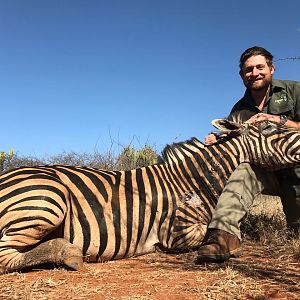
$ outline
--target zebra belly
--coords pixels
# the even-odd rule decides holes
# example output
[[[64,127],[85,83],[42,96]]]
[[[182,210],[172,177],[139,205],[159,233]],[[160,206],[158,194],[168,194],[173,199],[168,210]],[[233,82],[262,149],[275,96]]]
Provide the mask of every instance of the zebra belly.
[[[155,246],[159,241],[157,233],[157,226],[153,226],[149,233],[148,231],[147,233],[148,227],[140,224],[136,224],[128,229],[127,223],[121,221],[119,226],[115,225],[112,215],[105,215],[102,221],[97,224],[95,222],[93,226],[83,226],[82,221],[78,216],[72,216],[68,215],[64,227],[64,238],[80,248],[86,261],[95,262],[112,260],[132,257],[154,252],[155,250]],[[72,220],[70,224],[70,219]]]
[[[103,251],[105,252],[100,253],[99,249],[101,249],[101,245],[99,244],[99,240],[91,240],[90,245],[87,251],[83,255],[85,261],[90,262],[95,262],[115,260],[137,256],[155,252],[155,246],[159,241],[156,239],[150,239],[141,244],[135,245],[130,245],[128,250],[125,242],[121,243],[120,247],[116,247],[116,245],[112,243]]]

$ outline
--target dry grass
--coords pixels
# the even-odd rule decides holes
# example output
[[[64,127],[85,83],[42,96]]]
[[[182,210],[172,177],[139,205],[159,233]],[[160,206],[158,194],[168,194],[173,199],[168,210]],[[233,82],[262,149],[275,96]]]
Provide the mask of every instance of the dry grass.
[[[246,299],[260,300],[275,299],[300,299],[300,240],[287,240],[284,235],[284,219],[277,199],[269,199],[262,204],[265,208],[255,206],[252,217],[263,214],[262,223],[266,221],[266,216],[270,216],[274,223],[262,226],[258,224],[259,229],[252,229],[262,236],[256,240],[246,238],[244,245],[244,255],[240,258],[231,260],[227,263],[219,264],[195,265],[196,252],[170,255],[163,253],[155,253],[132,259],[95,264],[85,264],[85,270],[78,272],[71,272],[64,269],[33,270],[27,273],[14,273],[1,276],[0,299],[48,300],[65,299],[109,299],[137,300],[170,299],[174,300],[197,299],[213,299],[217,300]],[[277,210],[277,212],[270,213],[270,208]]]
[[[118,261],[101,264],[92,264],[86,265],[86,270],[81,272],[70,272],[60,269],[37,271],[24,274],[18,273],[3,275],[1,279],[2,284],[0,288],[0,299],[103,299],[211,299],[299,299],[300,294],[299,271],[300,263],[294,260],[288,255],[282,257],[269,252],[268,249],[259,248],[255,250],[255,246],[247,242],[245,246],[246,256],[220,265],[206,265],[198,266],[193,263],[196,253],[176,255],[169,255],[162,253],[152,254],[129,260]]]
[[[300,277],[299,273],[300,261],[295,259],[291,253],[292,245],[283,247],[279,246],[266,247],[247,240],[244,245],[244,256],[222,264],[196,265],[194,263],[196,256],[195,252],[183,254],[170,255],[163,253],[155,253],[132,259],[95,264],[85,264],[86,269],[80,272],[72,272],[61,269],[37,270],[27,273],[14,273],[1,276],[0,299],[24,299],[28,300],[43,299],[51,300],[58,299],[137,299],[141,300],[162,299],[214,299],[218,300],[231,299],[253,299],[257,300],[272,299],[300,299]]]
[[[242,231],[244,235],[244,238],[249,238],[258,241],[263,244],[281,244],[287,242],[287,233],[286,222],[281,203],[280,198],[276,197],[266,196],[261,196],[256,199],[248,217],[243,221],[242,226]]]

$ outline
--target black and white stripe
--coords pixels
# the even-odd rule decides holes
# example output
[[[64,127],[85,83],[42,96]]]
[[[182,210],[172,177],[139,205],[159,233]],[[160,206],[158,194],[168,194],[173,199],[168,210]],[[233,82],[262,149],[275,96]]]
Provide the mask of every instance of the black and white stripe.
[[[220,119],[216,124],[223,132],[223,136],[218,143],[207,147],[195,138],[185,142],[166,147],[163,153],[164,163],[128,171],[109,171],[80,167],[60,165],[17,168],[0,176],[0,271],[9,271],[44,262],[61,262],[75,268],[77,267],[54,248],[44,246],[53,243],[59,238],[62,245],[79,249],[86,261],[103,261],[135,256],[155,251],[157,245],[169,249],[190,249],[198,247],[202,241],[213,210],[229,176],[239,163],[246,161],[269,168],[282,168],[300,162],[300,134],[298,130],[281,128],[272,123],[262,124],[258,126],[233,124]]]

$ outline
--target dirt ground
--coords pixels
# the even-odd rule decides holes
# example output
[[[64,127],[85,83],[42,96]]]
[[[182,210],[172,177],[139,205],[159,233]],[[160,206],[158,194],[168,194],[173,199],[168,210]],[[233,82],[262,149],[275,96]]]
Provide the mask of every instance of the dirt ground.
[[[155,253],[131,259],[94,264],[85,264],[85,270],[79,272],[66,270],[62,268],[37,269],[22,273],[12,273],[1,276],[0,299],[127,299],[141,299],[145,300],[156,299],[166,300],[205,299],[254,299],[258,300],[269,299],[300,299],[300,260],[289,254],[286,247],[273,247],[263,246],[247,240],[244,244],[244,255],[240,258],[222,264],[198,265],[194,263],[196,253],[175,254]]]
[[[72,299],[99,299],[109,300],[113,299],[130,300],[179,300],[202,299],[231,300],[235,299],[256,300],[287,300],[300,299],[300,239],[282,242],[279,235],[277,243],[265,242],[258,243],[251,240],[244,240],[243,245],[244,255],[237,259],[233,259],[226,263],[216,264],[198,265],[194,263],[197,253],[193,252],[181,254],[154,253],[130,259],[94,264],[85,264],[85,269],[79,272],[53,267],[36,269],[21,273],[13,273],[0,276],[0,299],[44,300]],[[283,216],[282,207],[278,198],[264,198],[264,202],[259,198],[253,208],[253,214],[263,214]],[[276,232],[271,231],[271,235],[276,237]]]

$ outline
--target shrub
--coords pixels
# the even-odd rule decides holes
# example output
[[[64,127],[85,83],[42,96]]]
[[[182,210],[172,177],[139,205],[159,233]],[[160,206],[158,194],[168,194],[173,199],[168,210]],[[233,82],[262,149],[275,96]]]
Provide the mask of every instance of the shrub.
[[[129,145],[123,148],[123,149],[117,158],[117,168],[120,170],[128,170],[140,167],[143,167],[157,163],[158,159],[158,155],[154,149],[150,146],[145,144],[140,150],[136,150],[133,146]]]
[[[110,152],[103,154],[96,152],[92,154],[86,153],[81,153],[71,152],[69,153],[64,153],[53,156],[47,159],[47,163],[50,164],[63,164],[75,166],[85,166],[94,168],[101,169],[111,170],[115,168],[115,159],[114,155]]]
[[[8,153],[4,152],[0,152],[0,173],[1,173],[7,169],[9,164],[10,164],[11,160],[15,157],[15,154],[13,149],[11,149]]]
[[[39,158],[32,156],[28,157],[16,155],[13,151],[8,153],[0,152],[0,173],[15,168],[23,166],[31,166],[55,164],[63,164],[75,166],[85,166],[99,169],[114,170],[127,170],[146,166],[157,162],[158,155],[154,149],[150,146],[146,145],[140,149],[136,150],[133,146],[127,145],[129,146],[124,147],[120,154],[117,156],[110,151],[106,153],[102,154],[95,152],[91,154],[89,153],[79,153],[73,152],[60,154],[44,158]]]

